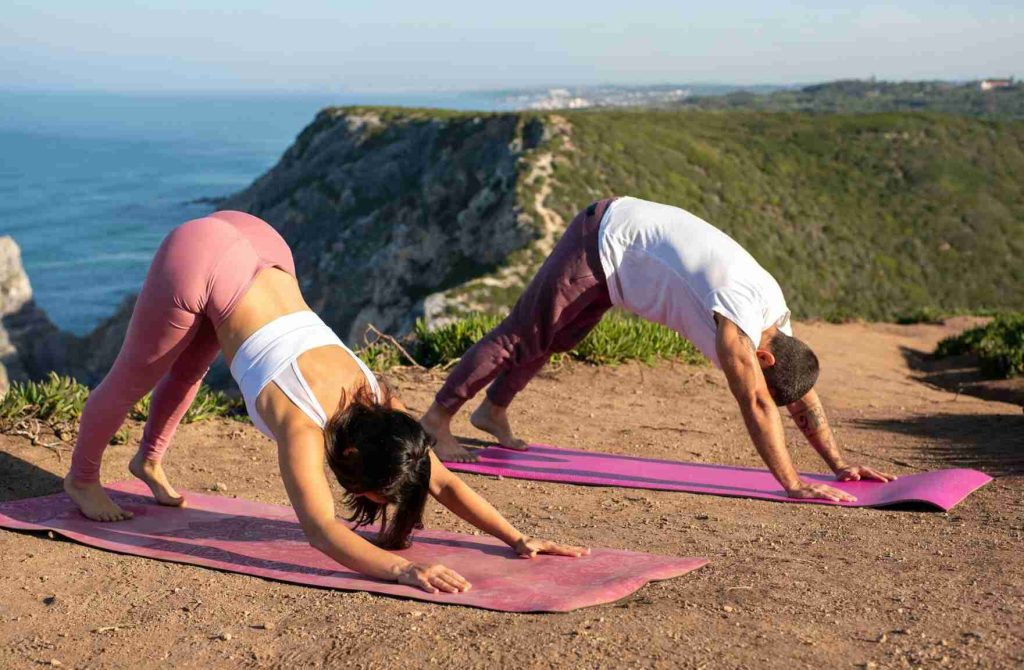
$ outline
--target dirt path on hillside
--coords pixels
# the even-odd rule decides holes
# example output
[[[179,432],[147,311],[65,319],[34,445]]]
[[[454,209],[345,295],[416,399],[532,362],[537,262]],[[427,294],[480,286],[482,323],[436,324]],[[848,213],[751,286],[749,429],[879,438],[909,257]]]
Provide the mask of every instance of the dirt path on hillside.
[[[30,668],[54,658],[65,667],[116,668],[159,667],[661,667],[1022,667],[1024,659],[1024,417],[1019,406],[956,394],[920,380],[924,373],[909,366],[914,351],[926,351],[953,327],[807,324],[800,331],[820,353],[825,368],[819,388],[850,457],[904,472],[963,465],[983,469],[998,478],[948,514],[792,505],[676,493],[611,489],[465,477],[523,530],[571,542],[710,558],[711,565],[683,578],[650,585],[622,602],[558,615],[514,615],[350,593],[326,591],[107,553],[41,534],[0,532],[0,668]],[[720,372],[678,365],[601,369],[578,365],[539,377],[514,409],[519,427],[539,442],[646,456],[743,465],[758,465]],[[231,495],[284,504],[273,445],[248,426],[226,421],[182,427],[167,466],[178,487],[203,491],[222,481]],[[68,460],[19,438],[0,437],[0,500],[56,492]],[[440,379],[427,373],[404,373],[390,379],[407,403],[423,411]],[[122,479],[132,446],[111,447],[103,476]],[[432,503],[425,518],[432,527],[466,531],[465,525]],[[821,469],[808,447],[796,446],[796,460],[803,469]],[[457,428],[466,437],[483,438],[463,420]],[[800,434],[787,425],[793,446]]]

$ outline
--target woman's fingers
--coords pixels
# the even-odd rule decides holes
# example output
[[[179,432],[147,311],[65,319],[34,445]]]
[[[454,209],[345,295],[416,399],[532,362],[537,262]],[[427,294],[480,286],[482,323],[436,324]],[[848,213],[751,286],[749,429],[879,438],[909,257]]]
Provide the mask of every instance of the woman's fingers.
[[[438,589],[432,584],[430,579],[425,575],[417,575],[416,584],[419,588],[429,593],[434,594],[438,592]]]
[[[548,546],[543,549],[543,553],[563,556],[578,557],[590,554],[589,549],[581,547],[551,543],[548,543]]]
[[[442,578],[449,584],[461,591],[469,590],[471,584],[464,578],[456,572],[446,568],[442,574]]]

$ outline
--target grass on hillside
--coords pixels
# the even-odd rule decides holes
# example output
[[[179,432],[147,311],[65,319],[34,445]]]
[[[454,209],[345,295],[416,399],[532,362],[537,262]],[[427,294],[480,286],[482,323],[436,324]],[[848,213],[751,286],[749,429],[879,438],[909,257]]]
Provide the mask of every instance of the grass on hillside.
[[[0,400],[0,432],[22,434],[36,441],[40,438],[39,432],[41,427],[47,427],[60,441],[71,442],[77,433],[77,426],[89,394],[89,389],[72,378],[60,376],[52,372],[44,381],[13,382],[8,391]],[[199,422],[218,417],[235,417],[245,413],[241,403],[203,385],[183,419],[183,423]],[[130,418],[143,421],[148,416],[150,395],[146,395],[130,412]],[[114,438],[113,443],[123,443],[127,438],[127,432],[122,428]]]
[[[635,360],[651,364],[658,360],[676,360],[700,365],[707,362],[691,343],[669,329],[614,310],[574,349],[564,355],[571,359],[594,365],[613,365]],[[60,441],[71,442],[77,433],[77,427],[90,390],[72,378],[51,373],[47,379],[36,382],[15,382],[0,400],[0,432],[25,435],[35,442],[40,439],[40,428],[47,427]],[[501,316],[478,315],[450,323],[434,330],[428,330],[422,321],[418,323],[414,334],[403,343],[383,336],[359,350],[358,354],[377,373],[414,362],[429,367],[446,367],[457,361],[473,344],[500,322]],[[245,418],[243,402],[203,385],[183,419],[184,424],[216,418]],[[128,417],[143,422],[148,417],[151,397],[147,395],[134,406]],[[123,443],[128,437],[123,427],[112,442]]]
[[[970,329],[955,336],[946,338],[939,343],[934,353],[939,358],[958,355],[972,354],[978,357],[980,369],[984,375],[994,378],[1007,378],[1024,374],[1024,313],[1011,313],[999,315],[986,325]]]
[[[594,365],[613,365],[633,361],[641,361],[651,365],[658,360],[674,360],[695,364],[705,364],[706,360],[689,341],[667,328],[615,310],[609,313],[579,345],[564,355],[571,359]],[[430,331],[422,321],[417,323],[414,333],[401,344],[379,338],[359,351],[360,356],[377,372],[414,362],[425,367],[446,367],[457,361],[468,349],[501,321],[501,316],[479,314],[457,320]],[[396,344],[400,346],[410,357],[405,356]]]
[[[560,153],[554,161],[553,192],[545,203],[567,221],[594,199],[614,195],[630,195],[683,207],[733,236],[778,279],[797,318],[892,320],[926,306],[941,312],[987,308],[1024,310],[1024,179],[1024,121],[998,122],[932,114],[815,115],[783,113],[601,110],[564,112],[572,127],[573,150]]]

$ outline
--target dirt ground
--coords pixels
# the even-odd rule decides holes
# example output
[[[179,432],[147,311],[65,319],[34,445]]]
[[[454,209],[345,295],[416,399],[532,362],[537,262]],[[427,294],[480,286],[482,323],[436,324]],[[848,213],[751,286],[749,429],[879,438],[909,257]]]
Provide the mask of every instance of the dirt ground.
[[[1024,656],[1024,421],[1020,405],[965,396],[962,377],[951,388],[920,354],[964,323],[913,326],[804,324],[799,330],[819,353],[825,366],[819,387],[848,458],[906,473],[924,469],[965,466],[981,469],[998,478],[949,513],[831,508],[682,494],[501,480],[471,475],[465,477],[525,532],[576,543],[709,558],[711,565],[681,578],[649,585],[623,601],[564,614],[519,615],[301,587],[103,552],[46,535],[0,531],[0,668],[28,668],[49,664],[83,668],[196,667],[627,667],[688,668],[813,667],[1022,667]],[[720,373],[709,368],[669,365],[599,368],[576,365],[541,375],[514,406],[520,431],[538,442],[629,454],[730,464],[759,465]],[[244,423],[221,421],[182,427],[167,466],[178,487],[200,491],[224,482],[228,495],[285,504],[272,444]],[[0,500],[57,492],[69,458],[18,438],[0,436]],[[389,379],[412,408],[423,411],[441,379],[433,373],[402,372]],[[111,447],[103,473],[108,480],[125,478],[132,445]],[[800,468],[820,471],[822,464],[787,421],[787,431]],[[426,517],[429,526],[468,531],[463,523],[432,502]],[[457,428],[466,438],[484,438],[463,420]]]

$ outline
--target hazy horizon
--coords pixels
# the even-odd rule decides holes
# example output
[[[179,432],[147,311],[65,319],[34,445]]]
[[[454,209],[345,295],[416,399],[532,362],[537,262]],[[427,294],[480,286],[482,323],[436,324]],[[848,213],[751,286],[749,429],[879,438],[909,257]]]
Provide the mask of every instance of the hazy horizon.
[[[786,2],[767,7],[752,0],[741,0],[689,8],[664,0],[631,3],[629,7],[599,8],[579,3],[519,2],[513,14],[463,1],[428,5],[399,0],[387,7],[343,7],[321,0],[296,0],[280,11],[270,2],[158,0],[141,7],[103,0],[88,5],[56,0],[45,6],[12,0],[0,25],[0,90],[113,92],[352,94],[526,90],[563,87],[684,85],[701,83],[746,86],[803,84],[846,79],[969,81],[982,78],[1013,76],[1023,70],[1021,3],[982,2],[959,6],[916,0],[851,8],[836,2]]]

